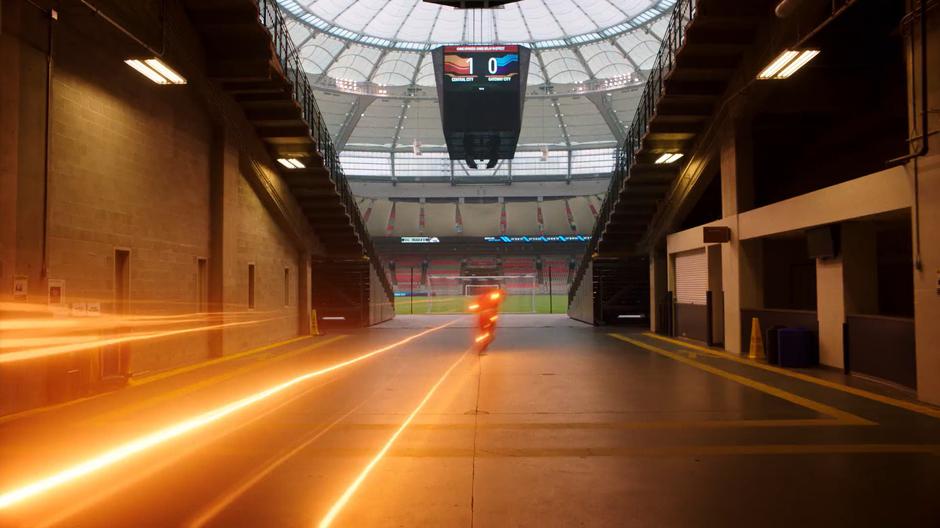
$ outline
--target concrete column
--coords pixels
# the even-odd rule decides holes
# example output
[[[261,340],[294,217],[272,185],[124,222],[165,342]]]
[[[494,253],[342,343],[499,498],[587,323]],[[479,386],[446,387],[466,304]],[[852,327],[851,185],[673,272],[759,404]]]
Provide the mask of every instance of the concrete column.
[[[209,296],[210,312],[221,313],[235,309],[240,304],[245,304],[244,300],[238,298],[238,286],[243,283],[237,275],[237,250],[238,186],[240,177],[237,151],[230,143],[223,128],[219,126],[214,133],[210,155],[210,245],[209,268]],[[215,357],[223,356],[226,351],[225,329],[210,334],[210,354]]]
[[[711,245],[706,247],[707,254],[708,280],[707,289],[712,293],[712,314],[710,324],[713,332],[712,337],[713,343],[724,343],[724,304],[723,299],[724,295],[722,263],[722,254],[721,245]]]
[[[742,244],[738,237],[737,222],[730,221],[731,241],[721,245],[721,283],[723,290],[724,347],[728,352],[741,353],[741,332],[740,309],[760,307],[762,300],[760,291],[761,263],[760,257],[762,253],[759,242]],[[731,218],[751,208],[754,202],[752,142],[748,124],[744,118],[733,117],[728,120],[721,140],[720,157],[720,169],[723,218]]]
[[[821,364],[838,368],[844,368],[844,359],[843,326],[845,319],[845,301],[843,277],[844,266],[842,257],[828,259],[816,259],[817,313],[817,318],[819,326],[819,355]],[[878,283],[871,283],[872,288]]]
[[[297,282],[298,294],[298,335],[310,335],[311,323],[312,298],[311,279],[311,256],[309,252],[301,251],[298,256],[298,278]]]
[[[25,277],[27,281],[27,303],[45,303],[47,298],[43,259],[45,216],[46,166],[47,64],[45,48],[48,23],[40,11],[22,2],[4,2],[4,24],[17,28],[21,34],[35,35],[36,42],[24,42],[14,33],[0,33],[0,64],[4,64],[0,84],[0,299],[9,300],[13,297],[14,277]]]
[[[929,119],[928,130],[934,134],[929,137],[929,155],[913,160],[906,165],[913,182],[915,171],[917,175],[917,191],[912,215],[915,259],[914,281],[917,387],[919,399],[940,405],[940,305],[940,244],[936,244],[940,237],[940,136],[935,133],[940,127],[940,113],[934,112],[928,113]],[[928,16],[928,109],[940,108],[940,39],[940,10],[930,9]],[[908,57],[909,80],[914,90],[910,116],[912,124],[916,124],[916,135],[924,134],[920,124],[920,113],[925,110],[921,104],[919,40],[920,36],[919,19],[915,19],[911,25],[912,33],[907,34],[916,41],[913,47],[917,52],[913,61]],[[913,147],[919,146],[920,142],[915,140]]]
[[[650,253],[649,260],[650,280],[650,331],[655,332],[663,326],[665,322],[659,320],[658,303],[668,293],[667,263],[668,257],[663,250],[655,250]]]

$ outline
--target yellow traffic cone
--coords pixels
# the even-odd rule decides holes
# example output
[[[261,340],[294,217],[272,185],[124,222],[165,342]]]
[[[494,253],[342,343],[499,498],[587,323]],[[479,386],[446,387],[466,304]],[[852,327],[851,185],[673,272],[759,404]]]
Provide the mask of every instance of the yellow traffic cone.
[[[755,359],[764,358],[765,356],[759,319],[755,316],[752,320],[752,325],[750,343],[748,355],[748,359]]]

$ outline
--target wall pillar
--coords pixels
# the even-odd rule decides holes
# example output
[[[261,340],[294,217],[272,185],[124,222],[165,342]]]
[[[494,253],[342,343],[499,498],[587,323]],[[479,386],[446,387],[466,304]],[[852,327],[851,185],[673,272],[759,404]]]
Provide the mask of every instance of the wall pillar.
[[[844,268],[842,256],[836,258],[826,259],[816,259],[817,315],[817,319],[819,327],[819,358],[821,364],[838,368],[844,368],[844,354],[843,327],[845,319],[845,301],[843,277]],[[868,287],[874,287],[878,283],[873,283]]]
[[[912,214],[915,259],[914,280],[914,301],[916,348],[917,388],[919,399],[940,405],[940,323],[940,262],[940,246],[936,243],[940,238],[940,135],[936,134],[940,127],[940,113],[933,111],[928,114],[929,148],[928,155],[913,160],[907,164],[907,170],[913,182],[916,171],[918,189]],[[928,110],[940,107],[940,36],[940,10],[930,8],[928,15]],[[921,35],[919,18],[915,17],[907,31],[908,37],[915,39],[915,58],[908,57],[908,81],[913,87],[910,118],[915,135],[922,135],[920,116],[924,109],[921,103],[920,39]],[[912,146],[916,149],[921,141],[913,141]]]
[[[242,283],[237,275],[238,203],[238,186],[240,175],[238,169],[238,153],[229,142],[224,129],[216,128],[210,148],[210,245],[209,268],[209,298],[210,312],[222,315],[221,322],[227,322],[224,313],[233,310],[237,305],[245,303],[236,297]],[[214,357],[222,356],[226,352],[225,329],[210,333],[210,355]]]
[[[310,253],[306,251],[300,251],[298,259],[298,278],[297,282],[298,294],[298,336],[311,335],[312,287],[311,288],[312,270],[312,259]]]
[[[742,332],[740,314],[742,308],[758,307],[761,297],[759,292],[760,262],[760,245],[742,244],[738,237],[737,223],[733,221],[728,223],[731,230],[731,241],[721,245],[721,277],[724,327],[723,338],[725,350],[737,354],[741,353],[741,338]],[[720,155],[720,170],[723,218],[733,217],[753,207],[754,202],[753,167],[753,149],[749,125],[746,120],[737,115],[727,120],[721,140]]]
[[[668,293],[667,262],[668,257],[664,250],[653,250],[649,256],[649,270],[650,276],[649,280],[650,288],[650,331],[655,332],[661,330],[667,321],[661,321],[658,309],[660,300]]]

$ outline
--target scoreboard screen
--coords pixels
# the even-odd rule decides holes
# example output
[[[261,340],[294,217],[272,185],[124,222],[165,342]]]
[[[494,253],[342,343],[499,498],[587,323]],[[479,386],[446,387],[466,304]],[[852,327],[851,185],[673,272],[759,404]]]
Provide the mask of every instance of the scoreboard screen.
[[[451,160],[465,160],[470,167],[476,168],[475,160],[489,160],[489,166],[495,165],[497,159],[513,159],[521,128],[525,91],[530,55],[528,47],[514,45],[495,45],[465,46],[458,45],[437,47],[432,53],[437,83],[444,134]]]
[[[518,90],[520,69],[519,46],[445,46],[443,58],[445,90],[455,91]]]

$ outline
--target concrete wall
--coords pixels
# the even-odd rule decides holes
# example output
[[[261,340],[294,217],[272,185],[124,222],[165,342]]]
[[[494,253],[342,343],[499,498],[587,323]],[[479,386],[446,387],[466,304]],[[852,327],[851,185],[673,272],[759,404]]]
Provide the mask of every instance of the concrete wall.
[[[727,217],[705,225],[730,227],[732,232],[732,242],[721,245],[722,287],[724,291],[724,339],[726,351],[738,353],[741,333],[740,309],[764,308],[762,277],[764,266],[760,244],[762,238],[821,225],[836,223],[909,208],[912,202],[910,179],[902,168],[896,167],[787,200]],[[818,261],[816,273],[817,308],[820,325],[821,363],[839,368],[843,366],[842,343],[842,326],[845,310],[843,298],[843,268],[841,259],[837,261]],[[669,255],[704,247],[702,225],[672,234],[667,237],[667,251]]]
[[[197,259],[209,259],[212,290],[210,310],[224,314],[222,322],[257,320],[259,324],[233,327],[222,332],[197,332],[156,341],[129,345],[129,374],[165,369],[307,333],[307,281],[301,278],[308,253],[319,251],[317,242],[263,147],[237,107],[197,68],[201,50],[182,12],[173,2],[170,16],[174,26],[168,47],[183,65],[189,84],[185,86],[158,86],[123,64],[123,59],[141,50],[79,5],[64,11],[56,23],[49,128],[48,200],[44,199],[46,117],[46,38],[49,23],[41,12],[23,1],[3,0],[3,31],[0,35],[0,54],[4,67],[0,92],[0,301],[11,301],[13,276],[28,276],[30,303],[45,304],[48,280],[65,280],[65,303],[100,302],[104,314],[113,309],[115,249],[130,252],[130,313],[136,315],[190,314],[198,310]],[[0,369],[0,414],[47,403],[49,367],[20,365]],[[255,307],[248,309],[248,263],[255,264]],[[147,20],[149,11],[141,9],[139,22],[157,27],[158,20]],[[127,11],[101,0],[102,10]],[[86,357],[93,371],[96,351]],[[43,248],[44,217],[49,228]],[[289,277],[285,300],[285,268]]]
[[[369,318],[368,325],[374,325],[392,319],[395,314],[394,302],[387,297],[375,267],[370,267],[370,293]]]
[[[581,281],[577,290],[569,303],[568,312],[569,317],[590,324],[595,324],[593,281],[593,264],[590,264],[587,269]]]
[[[940,114],[932,110],[928,115],[929,151],[927,156],[911,161],[906,167],[908,174],[913,178],[916,170],[919,194],[912,218],[915,243],[914,295],[918,394],[920,398],[935,404],[940,404],[940,327],[937,323],[940,319],[940,246],[937,242],[940,238],[940,135],[935,134],[940,128]],[[940,55],[936,51],[940,46],[940,11],[934,8],[928,12],[928,61],[928,109],[940,108]],[[925,111],[920,102],[919,52],[909,67],[916,75],[916,79],[911,118],[912,128],[918,134],[923,134],[920,124],[919,113]],[[919,29],[915,29],[914,38],[918,39]],[[916,266],[919,255],[920,266]]]

